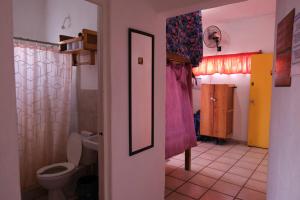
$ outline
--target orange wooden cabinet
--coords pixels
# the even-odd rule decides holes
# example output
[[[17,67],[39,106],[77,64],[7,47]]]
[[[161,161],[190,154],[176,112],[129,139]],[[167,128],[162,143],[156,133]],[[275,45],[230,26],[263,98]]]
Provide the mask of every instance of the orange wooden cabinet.
[[[221,84],[202,84],[201,89],[201,106],[200,129],[200,134],[202,135],[214,137],[218,138],[223,139],[230,137],[233,131],[233,117],[234,111],[233,109],[234,91],[235,86],[231,85]]]

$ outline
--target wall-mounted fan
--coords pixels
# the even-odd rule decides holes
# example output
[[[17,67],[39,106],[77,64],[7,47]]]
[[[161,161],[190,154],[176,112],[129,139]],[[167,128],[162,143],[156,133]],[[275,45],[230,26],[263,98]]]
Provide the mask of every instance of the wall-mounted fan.
[[[222,33],[220,29],[216,26],[212,25],[207,28],[204,33],[204,41],[205,45],[209,48],[217,48],[217,51],[221,51],[222,49],[220,45],[222,38]]]

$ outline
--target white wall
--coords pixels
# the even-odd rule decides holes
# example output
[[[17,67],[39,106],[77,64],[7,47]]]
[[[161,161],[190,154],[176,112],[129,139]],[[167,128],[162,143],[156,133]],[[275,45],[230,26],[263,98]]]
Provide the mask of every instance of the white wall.
[[[210,20],[209,15],[203,10],[203,29],[211,25],[217,25],[222,30],[224,37],[222,44],[222,52],[218,53],[215,49],[209,49],[204,44],[204,56],[217,55],[256,51],[261,50],[266,53],[269,52],[273,52],[274,46],[274,33],[275,15],[271,14],[252,18],[232,19],[223,22],[212,20]],[[202,83],[207,83],[232,84],[236,84],[234,103],[234,122],[233,139],[241,141],[247,141],[248,116],[250,85],[250,76],[241,74],[235,75],[223,75],[215,74],[217,75],[202,76]],[[217,9],[219,13],[222,13],[221,8],[213,8],[210,12]],[[197,93],[199,100],[201,91]],[[219,18],[223,18],[221,14]],[[198,102],[194,100],[194,102]]]
[[[164,165],[165,139],[164,135],[165,119],[164,99],[165,93],[165,59],[165,30],[164,21],[162,17],[158,16],[145,0],[111,0],[111,27],[110,31],[111,55],[111,62],[112,116],[111,136],[112,146],[112,200],[122,200],[127,199],[136,200],[140,199],[147,200],[162,200],[164,192]],[[129,123],[128,118],[128,44],[128,28],[130,27],[151,33],[155,35],[155,102],[155,130],[155,139],[154,148],[131,157],[129,157],[128,127]]]
[[[299,91],[300,81],[300,76],[292,76],[292,86],[287,88],[273,88],[272,107],[271,128],[270,155],[269,159],[268,200],[280,200],[285,199],[296,200],[300,199],[300,192],[299,188],[300,182],[300,156],[299,158],[300,147],[299,143],[300,139],[300,133],[299,135],[300,125],[299,121],[300,117],[300,95]],[[277,0],[277,22],[284,18],[293,8],[296,8],[298,13],[300,10],[300,5],[298,0]]]
[[[54,42],[59,42],[59,34],[62,34],[72,36],[76,36],[84,28],[93,30],[97,31],[97,6],[84,0],[46,0],[46,11],[45,13],[46,17],[45,21],[46,27],[46,35],[47,41]],[[65,17],[68,17],[70,14],[71,20],[71,26],[63,30],[62,27]]]
[[[13,18],[14,36],[19,37],[27,38],[31,39],[44,41],[46,40],[45,23],[45,16],[46,18],[45,12],[46,0],[13,0],[13,10],[14,14]]]
[[[13,8],[14,36],[56,43],[59,41],[59,35],[62,34],[73,36],[77,36],[78,33],[84,28],[85,28],[97,31],[97,6],[84,0],[13,0]],[[63,24],[65,17],[69,16],[71,17],[71,22],[70,26],[65,29],[61,28]],[[69,23],[66,23],[67,26]]]
[[[270,14],[256,17],[252,18],[248,18],[236,19],[225,22],[218,22],[209,20],[206,16],[205,11],[203,11],[203,26],[204,30],[211,25],[216,25],[221,29],[223,38],[221,43],[222,49],[222,53],[217,53],[216,49],[212,49],[208,48],[204,45],[204,54],[205,56],[221,54],[227,54],[244,52],[257,51],[261,50],[265,53],[272,53],[274,49],[274,34],[275,14]]]
[[[1,64],[0,71],[0,97],[1,101],[0,106],[0,178],[0,198],[3,199],[20,200],[20,195],[19,164],[17,146],[17,138],[16,115],[16,102],[15,89],[14,74],[13,59],[12,36],[12,0],[2,0],[0,3],[0,27],[2,27],[0,30],[0,60]]]

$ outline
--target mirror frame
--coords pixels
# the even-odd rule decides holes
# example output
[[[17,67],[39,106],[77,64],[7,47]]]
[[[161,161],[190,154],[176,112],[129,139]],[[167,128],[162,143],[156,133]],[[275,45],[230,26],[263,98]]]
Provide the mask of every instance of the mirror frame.
[[[128,56],[129,66],[129,117],[129,156],[132,156],[152,148],[154,147],[154,52],[155,36],[152,34],[141,31],[135,29],[129,28],[128,31],[129,52],[129,58]],[[132,35],[133,33],[142,35],[146,37],[150,37],[152,41],[152,46],[151,53],[152,51],[151,68],[151,88],[152,86],[151,93],[151,118],[150,116],[151,122],[151,132],[150,130],[151,136],[151,144],[137,150],[133,150],[132,126],[133,121],[132,120],[132,114],[133,116],[132,109],[132,98],[132,61]]]

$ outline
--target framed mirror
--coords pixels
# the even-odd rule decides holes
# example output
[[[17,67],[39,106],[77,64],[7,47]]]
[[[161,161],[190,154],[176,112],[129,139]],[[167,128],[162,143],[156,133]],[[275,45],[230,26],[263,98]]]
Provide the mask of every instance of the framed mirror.
[[[154,35],[130,28],[129,31],[129,97],[129,155],[132,156],[139,153],[154,147],[154,39],[155,41]]]

